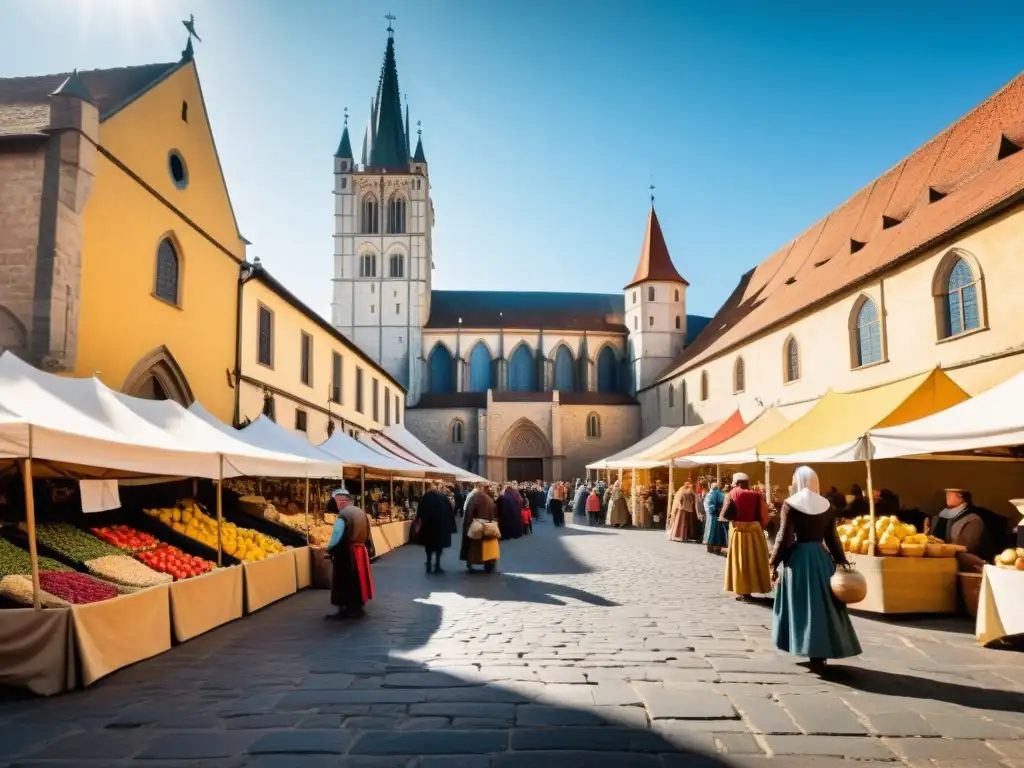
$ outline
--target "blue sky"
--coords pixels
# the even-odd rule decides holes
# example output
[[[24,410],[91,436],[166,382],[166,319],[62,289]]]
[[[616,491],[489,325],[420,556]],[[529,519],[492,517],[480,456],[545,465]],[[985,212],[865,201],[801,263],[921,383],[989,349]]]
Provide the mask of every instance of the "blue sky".
[[[377,0],[46,0],[0,0],[0,77],[176,60],[186,39],[180,20],[193,12],[202,41],[195,54],[239,225],[264,263],[310,305],[329,316],[333,221],[332,160],[348,105],[356,152],[383,56],[387,12],[394,13],[400,85],[409,98],[413,122],[421,119],[436,209],[434,285],[439,288],[538,289],[618,292],[632,275],[643,234],[650,177],[654,179],[659,216],[676,266],[689,281],[688,311],[711,315],[746,271],[1015,76],[1024,64],[1013,5],[993,2],[844,2],[656,2]]]

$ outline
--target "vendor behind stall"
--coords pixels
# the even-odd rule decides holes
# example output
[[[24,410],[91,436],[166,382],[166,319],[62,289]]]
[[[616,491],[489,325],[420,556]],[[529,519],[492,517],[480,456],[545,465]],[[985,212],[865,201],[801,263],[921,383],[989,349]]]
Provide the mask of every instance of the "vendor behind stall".
[[[974,556],[970,558],[961,557],[961,566],[970,565],[977,566],[977,558],[984,562],[990,560],[994,554],[991,534],[981,511],[973,505],[971,493],[963,489],[945,489],[945,500],[946,506],[932,521],[932,534],[947,543],[965,546],[968,552],[962,554]]]

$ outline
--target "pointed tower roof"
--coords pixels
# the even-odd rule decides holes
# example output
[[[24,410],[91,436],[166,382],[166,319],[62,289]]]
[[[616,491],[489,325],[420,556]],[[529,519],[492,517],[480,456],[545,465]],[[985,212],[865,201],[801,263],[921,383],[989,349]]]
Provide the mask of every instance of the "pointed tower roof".
[[[377,109],[376,104],[373,98],[371,98],[370,110],[367,124],[364,135],[361,153],[361,158],[360,162],[365,166],[369,164],[369,159],[371,154],[374,141]]]
[[[389,34],[376,99],[376,110],[373,142],[369,156],[368,166],[375,168],[399,168],[407,170],[409,161],[407,143],[402,120],[402,112],[394,46],[393,31],[389,26]]]
[[[410,144],[411,138],[409,112],[408,99],[406,95],[405,114],[405,123],[404,128],[405,132],[406,152],[407,157],[410,153]]]
[[[94,98],[82,80],[77,70],[74,70],[51,95],[55,96],[59,95],[76,97],[92,104],[96,103]]]
[[[690,284],[678,273],[673,264],[654,208],[652,203],[650,210],[645,235],[638,265],[632,280],[624,288],[628,289],[642,282],[655,280],[659,281],[676,282],[686,285]]]
[[[426,163],[425,153],[424,153],[421,136],[419,135],[412,161],[418,163]]]
[[[353,155],[351,145],[349,131],[347,125],[343,128],[343,132],[339,146],[334,156],[337,158],[346,159],[353,159]]]

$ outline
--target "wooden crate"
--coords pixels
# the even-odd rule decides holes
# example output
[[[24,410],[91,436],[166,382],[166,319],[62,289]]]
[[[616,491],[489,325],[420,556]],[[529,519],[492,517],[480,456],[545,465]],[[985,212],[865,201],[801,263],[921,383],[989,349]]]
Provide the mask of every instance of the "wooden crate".
[[[852,609],[886,614],[907,613],[957,613],[958,607],[957,558],[899,557],[873,556],[848,554],[848,558],[865,577],[868,587],[867,597],[859,603],[849,605]]]

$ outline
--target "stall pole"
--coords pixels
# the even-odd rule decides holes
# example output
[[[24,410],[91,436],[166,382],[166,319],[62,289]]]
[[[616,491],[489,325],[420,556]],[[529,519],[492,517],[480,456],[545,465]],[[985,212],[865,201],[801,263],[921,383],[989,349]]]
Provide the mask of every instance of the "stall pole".
[[[305,507],[304,516],[306,535],[307,547],[310,542],[309,517],[308,519],[309,511],[310,489],[309,479],[307,475],[305,486]]]
[[[365,467],[360,467],[360,506],[364,512],[368,512],[365,508]]]
[[[33,591],[33,606],[36,611],[41,610],[41,601],[38,557],[35,524],[35,514],[34,491],[32,479],[32,432],[31,425],[29,425],[29,457],[21,461],[21,470],[24,484],[26,523],[29,545]]]
[[[721,469],[721,465],[715,465],[716,475],[716,481],[720,486],[722,481]]]
[[[394,485],[394,474],[392,471],[390,474],[389,501],[389,512],[391,517],[393,518],[395,514]]]
[[[219,465],[216,495],[217,531],[217,564],[219,568],[223,565],[222,558],[222,518],[222,495],[223,473],[223,454],[219,454]]]
[[[867,491],[869,507],[870,524],[869,535],[869,549],[868,554],[872,556],[876,555],[876,514],[873,490],[873,484],[871,459],[865,460],[867,475]]]
[[[674,487],[674,461],[670,458],[668,467],[669,471],[668,500],[665,523],[669,536],[671,536],[672,524],[671,526],[673,504],[675,492]]]
[[[765,494],[766,500],[771,500],[771,462],[767,460],[765,462]]]

